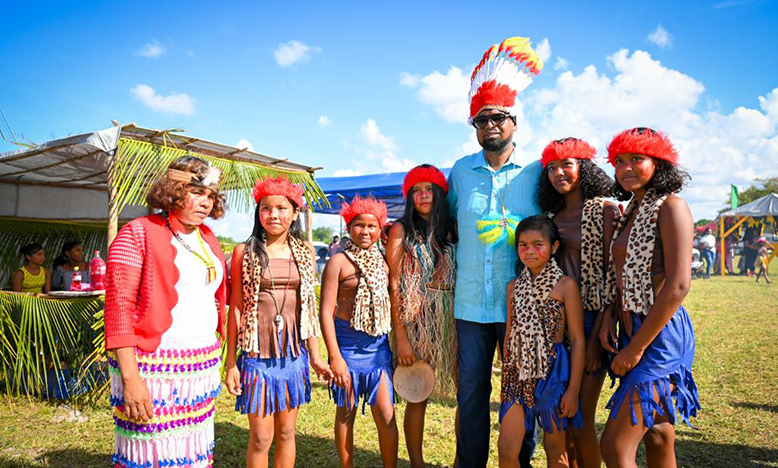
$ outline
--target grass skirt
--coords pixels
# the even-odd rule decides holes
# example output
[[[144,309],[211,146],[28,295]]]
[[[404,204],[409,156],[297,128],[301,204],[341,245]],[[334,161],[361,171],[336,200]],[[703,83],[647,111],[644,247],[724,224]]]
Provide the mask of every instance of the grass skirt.
[[[439,396],[455,397],[458,379],[458,345],[454,315],[454,290],[436,290],[428,287],[426,297],[427,303],[421,307],[421,311],[414,322],[409,322],[405,325],[408,338],[417,357],[435,369],[436,379],[434,393]]]
[[[375,405],[379,386],[382,379],[385,380],[393,403],[394,399],[392,357],[388,336],[386,334],[375,337],[351,328],[350,323],[335,316],[334,321],[337,341],[340,351],[348,367],[354,399],[354,408],[362,401],[362,411],[364,415],[366,404]],[[347,390],[339,387],[333,383],[330,387],[330,395],[338,407],[350,407]]]
[[[532,422],[537,419],[543,430],[552,434],[555,426],[565,431],[570,423],[574,429],[583,427],[583,422],[580,405],[576,414],[573,418],[560,418],[560,405],[561,399],[568,387],[570,376],[570,359],[568,350],[562,342],[554,345],[556,355],[551,364],[550,370],[546,377],[538,381],[535,390],[535,403],[532,408],[528,407],[521,396],[518,401],[523,407],[525,415],[525,427],[527,431],[532,430]],[[500,403],[499,418],[501,422],[508,411],[517,402],[513,400],[507,400]]]
[[[700,404],[697,387],[692,375],[692,366],[695,350],[695,340],[694,331],[686,309],[681,305],[671,319],[645,351],[638,365],[620,379],[619,386],[605,407],[611,410],[610,418],[615,419],[626,397],[630,402],[635,394],[639,394],[642,413],[643,425],[650,429],[654,424],[654,413],[661,415],[668,415],[670,423],[675,425],[677,413],[690,426],[690,417],[696,416]],[[632,313],[634,337],[646,317]],[[619,338],[619,349],[623,349],[629,344],[631,337],[621,334]],[[630,403],[632,425],[638,425],[634,406]],[[653,398],[654,389],[659,394],[659,403],[655,402]],[[613,383],[616,377],[612,375]]]
[[[221,390],[220,375],[221,356],[220,341],[216,340],[211,346],[173,349],[158,349],[151,354],[136,349],[136,357],[141,377],[150,391],[154,410],[154,417],[145,424],[130,420],[124,412],[123,387],[117,361],[113,353],[109,353],[109,363],[111,382],[110,402],[113,408],[116,446],[112,461],[115,468],[164,467],[179,467],[196,468],[213,466],[215,399]]]
[[[311,401],[311,388],[308,353],[301,344],[299,356],[293,357],[289,348],[285,357],[263,359],[256,357],[249,357],[244,353],[239,357],[238,366],[240,370],[242,383],[242,394],[237,397],[235,410],[244,414],[251,413],[258,413],[263,399],[265,403],[264,415],[273,414],[287,409],[287,391],[289,396],[288,406],[293,409]]]

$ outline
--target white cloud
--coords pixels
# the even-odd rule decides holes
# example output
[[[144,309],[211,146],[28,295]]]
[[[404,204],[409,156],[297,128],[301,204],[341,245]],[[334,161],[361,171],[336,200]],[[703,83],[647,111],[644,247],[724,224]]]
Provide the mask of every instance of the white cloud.
[[[551,56],[552,52],[550,44],[548,39],[544,38],[535,48],[536,53],[543,63],[546,63]]]
[[[138,52],[138,54],[144,57],[149,58],[156,58],[160,57],[165,54],[166,49],[158,40],[154,39],[154,40],[144,45]]]
[[[397,146],[393,138],[385,135],[381,132],[379,127],[374,119],[370,118],[360,128],[359,133],[359,137],[364,144],[357,147],[357,151],[360,157],[359,159],[352,161],[355,167],[354,172],[368,173],[375,172],[398,172],[407,170],[418,164],[414,161],[396,156]]]
[[[556,70],[567,70],[569,67],[569,61],[564,58],[560,56],[558,56],[554,64],[553,68]]]
[[[195,100],[188,95],[183,93],[177,94],[171,94],[167,96],[163,96],[159,94],[150,86],[143,84],[139,84],[130,90],[132,95],[147,107],[156,112],[187,115],[192,115],[194,112],[194,106]]]
[[[341,169],[336,171],[335,171],[333,175],[335,177],[347,177],[363,175],[363,172],[357,170],[349,169]]]
[[[470,87],[470,77],[464,74],[461,68],[453,66],[444,74],[435,71],[423,77],[406,73],[400,74],[400,85],[416,89],[416,97],[423,103],[430,105],[440,117],[450,122],[466,123],[469,113],[469,108],[467,98]]]
[[[660,24],[656,29],[647,36],[647,40],[661,48],[664,48],[672,46],[673,38],[671,34]]]
[[[253,152],[254,150],[252,143],[249,140],[245,139],[240,139],[234,144],[235,148],[242,149],[246,149]]]
[[[728,195],[730,182],[742,187],[750,185],[755,177],[776,175],[778,164],[778,86],[763,96],[754,96],[754,104],[741,106],[727,113],[709,104],[712,98],[704,95],[704,84],[690,76],[665,66],[645,51],[620,50],[607,57],[609,67],[602,72],[592,65],[586,67],[578,74],[567,71],[561,73],[553,84],[545,88],[530,88],[521,95],[516,141],[520,151],[521,159],[536,159],[550,139],[572,136],[584,138],[598,148],[601,157],[605,158],[605,147],[612,136],[624,129],[635,126],[650,126],[667,132],[679,150],[682,165],[692,174],[692,184],[683,190],[682,195],[690,205],[695,219],[714,217]],[[458,148],[459,156],[478,150],[474,135],[468,133],[469,139]]]
[[[288,67],[296,63],[310,60],[313,52],[314,53],[322,52],[319,47],[307,45],[299,41],[293,40],[279,45],[279,46],[274,52],[275,59],[279,66],[284,67]]]
[[[328,127],[333,125],[333,122],[325,115],[323,115],[318,118],[318,122],[319,126],[323,128]]]

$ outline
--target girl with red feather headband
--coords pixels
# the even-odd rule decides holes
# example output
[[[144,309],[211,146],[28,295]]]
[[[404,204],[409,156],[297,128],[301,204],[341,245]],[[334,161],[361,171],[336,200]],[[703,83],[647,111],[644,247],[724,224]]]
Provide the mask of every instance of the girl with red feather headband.
[[[612,194],[613,180],[595,164],[596,150],[589,144],[581,139],[569,137],[550,142],[543,151],[541,161],[544,168],[538,183],[538,200],[542,210],[552,218],[560,233],[561,243],[557,256],[561,270],[578,283],[583,304],[583,325],[586,342],[585,372],[581,381],[580,403],[583,420],[583,428],[569,427],[567,435],[572,436],[575,453],[569,453],[569,458],[575,459],[581,468],[598,467],[602,465],[595,423],[597,404],[606,373],[608,362],[598,339],[604,303],[603,293],[609,254],[609,248],[614,229],[613,223],[620,215],[617,205],[604,199]]]
[[[232,291],[228,321],[228,349],[226,361],[226,385],[229,392],[237,397],[235,410],[248,415],[250,436],[246,459],[246,467],[267,466],[270,447],[275,438],[274,466],[294,467],[296,450],[294,438],[276,437],[284,433],[294,433],[298,408],[311,400],[309,363],[323,381],[330,381],[331,372],[318,351],[319,321],[315,290],[316,274],[313,247],[302,239],[299,216],[303,201],[303,190],[280,176],[257,181],[253,193],[256,204],[253,232],[246,242],[236,246],[232,257],[231,274]],[[236,350],[239,345],[242,356],[236,361]]]
[[[676,195],[688,181],[688,176],[678,165],[678,154],[667,135],[648,128],[641,127],[623,131],[608,144],[609,161],[615,166],[615,193],[622,198],[631,197],[629,204],[613,235],[607,282],[607,303],[612,305],[613,312],[605,311],[600,337],[603,347],[615,354],[609,368],[620,378],[619,386],[606,406],[611,410],[601,441],[603,459],[608,467],[622,466],[623,460],[634,460],[641,439],[645,442],[647,457],[659,466],[676,466],[674,426],[678,415],[687,425],[700,407],[697,389],[692,373],[695,345],[694,331],[687,312],[682,303],[690,287],[693,220],[686,201]],[[611,324],[614,315],[620,323],[618,336]]]
[[[390,287],[399,366],[409,366],[419,360],[432,366],[436,374],[435,392],[453,399],[456,395],[458,352],[453,306],[455,277],[455,245],[457,238],[447,199],[448,185],[444,174],[434,166],[425,164],[416,167],[406,174],[403,185],[403,193],[406,198],[404,216],[390,229],[386,251],[390,272]],[[404,423],[406,443],[412,468],[424,466],[422,451],[424,424],[427,400],[417,403],[407,402]]]
[[[333,377],[330,387],[332,397],[337,406],[335,420],[335,443],[341,466],[348,467],[353,465],[353,427],[360,400],[362,401],[362,413],[369,404],[378,432],[379,444],[384,467],[396,467],[398,446],[398,434],[394,413],[394,399],[392,355],[388,335],[391,330],[391,310],[388,283],[388,267],[376,244],[387,218],[387,206],[374,198],[355,197],[351,203],[343,203],[340,214],[346,222],[351,240],[344,251],[331,257],[323,271],[321,293],[321,325],[330,360]]]

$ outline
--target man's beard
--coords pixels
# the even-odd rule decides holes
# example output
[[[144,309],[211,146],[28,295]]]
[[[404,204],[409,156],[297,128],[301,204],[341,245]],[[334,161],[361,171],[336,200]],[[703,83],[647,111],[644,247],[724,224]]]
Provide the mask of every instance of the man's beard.
[[[485,138],[481,144],[482,147],[485,151],[494,153],[495,152],[500,152],[509,144],[511,140],[510,138],[503,139],[497,138],[493,138],[487,139]]]

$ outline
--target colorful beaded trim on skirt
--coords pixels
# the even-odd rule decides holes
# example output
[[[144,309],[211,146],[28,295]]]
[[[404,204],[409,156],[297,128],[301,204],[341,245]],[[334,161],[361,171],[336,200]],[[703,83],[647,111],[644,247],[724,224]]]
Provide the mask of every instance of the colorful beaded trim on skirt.
[[[113,459],[115,468],[165,467],[180,467],[195,468],[213,466],[214,433],[213,428],[215,401],[221,389],[220,376],[221,344],[217,339],[212,346],[190,349],[159,349],[152,353],[136,350],[136,358],[141,377],[148,387],[154,407],[154,417],[146,423],[132,420],[125,414],[122,383],[117,361],[113,353],[108,353],[111,378],[111,402],[115,425],[116,449]]]

